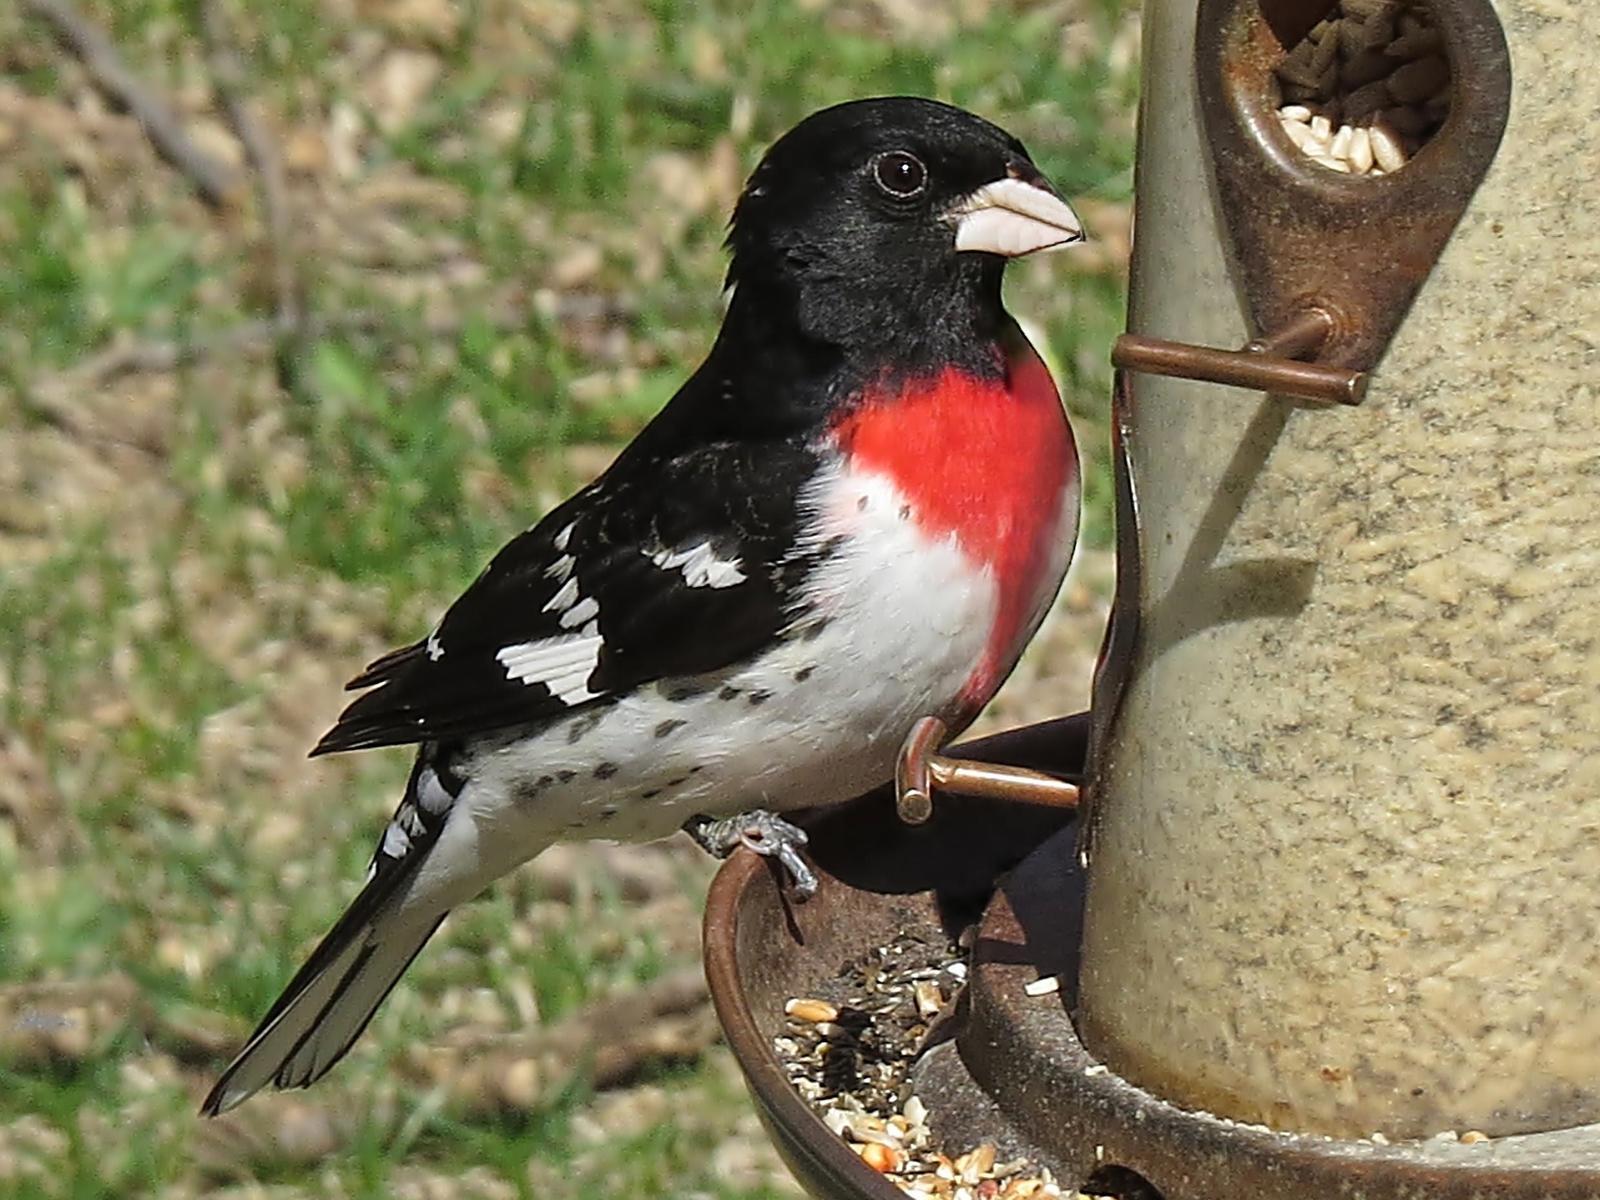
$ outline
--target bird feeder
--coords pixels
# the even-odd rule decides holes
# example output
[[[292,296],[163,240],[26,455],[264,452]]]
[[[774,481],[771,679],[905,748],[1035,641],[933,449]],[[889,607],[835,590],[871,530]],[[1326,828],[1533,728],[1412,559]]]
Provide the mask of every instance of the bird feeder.
[[[1118,588],[1090,714],[961,753],[1020,764],[1084,787],[1083,816],[940,795],[982,773],[909,746],[898,793],[905,824],[882,795],[825,818],[818,857],[828,877],[814,902],[786,910],[764,867],[740,858],[724,869],[707,914],[707,964],[730,1039],[780,1144],[819,1195],[898,1196],[814,1117],[773,1063],[783,995],[803,994],[842,952],[897,928],[947,929],[983,872],[1020,859],[983,911],[954,1025],[918,1065],[914,1083],[940,1129],[1039,1157],[1063,1184],[1176,1200],[1234,1197],[1515,1197],[1600,1195],[1600,950],[1594,913],[1600,859],[1600,440],[1600,185],[1591,116],[1600,110],[1600,7],[1558,0],[1147,0],[1129,332],[1115,347]]]

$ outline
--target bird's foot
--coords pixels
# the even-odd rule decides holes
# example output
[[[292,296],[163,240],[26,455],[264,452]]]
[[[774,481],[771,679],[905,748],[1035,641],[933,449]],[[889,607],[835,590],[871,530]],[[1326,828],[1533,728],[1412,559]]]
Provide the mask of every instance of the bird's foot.
[[[813,895],[818,887],[817,877],[800,855],[800,849],[809,842],[808,834],[804,830],[769,811],[757,809],[722,820],[699,814],[684,824],[683,829],[703,849],[718,859],[725,858],[741,845],[762,856],[776,858],[792,880],[796,897],[803,900]]]

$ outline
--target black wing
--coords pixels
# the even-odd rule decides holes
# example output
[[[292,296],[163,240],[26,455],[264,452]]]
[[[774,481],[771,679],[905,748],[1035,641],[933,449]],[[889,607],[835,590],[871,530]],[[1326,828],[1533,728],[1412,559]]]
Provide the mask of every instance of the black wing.
[[[654,453],[639,441],[603,476],[507,545],[452,607],[429,638],[379,658],[348,686],[374,689],[352,702],[312,754],[462,737],[560,716],[662,678],[705,674],[741,662],[773,639],[791,619],[797,587],[816,561],[817,549],[802,543],[795,499],[819,464],[808,437],[793,436],[771,441],[721,441],[673,453]]]

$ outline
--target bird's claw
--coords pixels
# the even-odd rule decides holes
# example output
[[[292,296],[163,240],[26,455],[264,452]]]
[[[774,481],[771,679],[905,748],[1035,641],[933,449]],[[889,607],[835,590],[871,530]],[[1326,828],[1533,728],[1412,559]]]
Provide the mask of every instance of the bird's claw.
[[[753,810],[730,818],[718,819],[702,816],[691,818],[683,827],[701,848],[718,858],[725,858],[741,845],[760,855],[776,859],[789,876],[797,899],[807,899],[817,891],[818,881],[814,872],[800,855],[800,848],[808,844],[809,837],[805,830],[767,810]]]

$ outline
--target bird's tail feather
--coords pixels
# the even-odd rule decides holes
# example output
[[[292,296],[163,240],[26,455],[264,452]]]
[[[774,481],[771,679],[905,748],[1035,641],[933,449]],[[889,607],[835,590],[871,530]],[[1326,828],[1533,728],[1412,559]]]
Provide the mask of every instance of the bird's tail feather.
[[[201,1105],[201,1113],[215,1116],[236,1106],[270,1082],[280,1087],[306,1087],[320,1078],[345,1054],[444,917],[403,923],[387,918],[410,870],[389,870],[373,878],[300,969]]]

